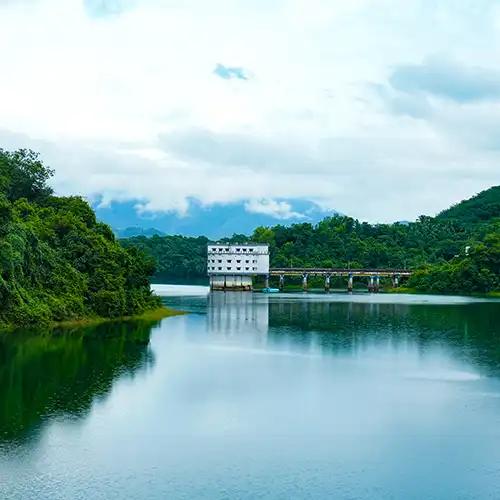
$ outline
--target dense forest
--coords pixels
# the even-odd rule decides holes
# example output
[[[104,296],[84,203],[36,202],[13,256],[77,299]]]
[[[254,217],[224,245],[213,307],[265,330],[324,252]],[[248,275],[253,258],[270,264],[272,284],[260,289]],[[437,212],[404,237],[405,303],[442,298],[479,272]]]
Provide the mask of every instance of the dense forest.
[[[118,317],[137,314],[159,306],[159,299],[150,293],[149,277],[154,271],[154,260],[136,248],[125,248],[118,243],[109,227],[97,221],[94,213],[87,202],[78,197],[56,197],[47,183],[54,172],[41,162],[36,152],[23,150],[11,152],[0,151],[0,326],[16,326],[36,324],[47,324],[60,321],[93,317]]]
[[[415,273],[407,286],[420,291],[445,292],[487,292],[500,289],[500,186],[496,186],[454,206],[435,217],[421,216],[416,222],[372,225],[346,216],[328,217],[317,224],[301,223],[288,226],[258,227],[252,235],[234,235],[221,241],[234,242],[252,241],[270,244],[271,262],[272,267],[360,267],[371,268],[384,267],[413,269]],[[154,258],[159,274],[178,278],[189,278],[206,276],[206,246],[209,239],[202,237],[195,238],[179,236],[154,236],[150,238],[141,236],[121,241],[126,248],[140,248]]]

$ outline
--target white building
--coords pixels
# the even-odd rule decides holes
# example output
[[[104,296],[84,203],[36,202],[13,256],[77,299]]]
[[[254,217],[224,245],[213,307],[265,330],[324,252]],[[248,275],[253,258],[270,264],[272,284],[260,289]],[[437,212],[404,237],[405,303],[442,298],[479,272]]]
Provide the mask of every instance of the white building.
[[[208,245],[207,252],[207,271],[210,278],[210,285],[211,289],[227,289],[252,290],[252,276],[259,275],[263,275],[267,276],[269,272],[269,250],[268,245],[262,244],[214,244]]]

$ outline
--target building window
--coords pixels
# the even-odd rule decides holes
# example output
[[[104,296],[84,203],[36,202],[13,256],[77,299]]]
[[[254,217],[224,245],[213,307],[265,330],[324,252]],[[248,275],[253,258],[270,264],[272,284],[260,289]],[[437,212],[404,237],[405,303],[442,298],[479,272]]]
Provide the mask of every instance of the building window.
[[[218,267],[218,270],[222,270],[222,267]]]
[[[248,271],[249,271],[249,267],[246,267],[245,270]]]
[[[219,258],[218,263],[222,263],[222,260],[220,259]]]
[[[231,259],[227,259],[229,260],[226,262],[231,263],[232,262]]]
[[[252,252],[253,252],[253,248],[251,248],[247,251]]]
[[[241,267],[237,267],[238,272],[240,269],[241,271]]]
[[[241,263],[241,260],[238,260],[235,262],[240,263]]]
[[[248,264],[248,263],[251,261],[247,260],[244,262]]]
[[[231,266],[228,266],[227,269],[229,272],[231,270]]]
[[[230,249],[228,248],[224,249],[227,251],[225,252],[229,252]]]

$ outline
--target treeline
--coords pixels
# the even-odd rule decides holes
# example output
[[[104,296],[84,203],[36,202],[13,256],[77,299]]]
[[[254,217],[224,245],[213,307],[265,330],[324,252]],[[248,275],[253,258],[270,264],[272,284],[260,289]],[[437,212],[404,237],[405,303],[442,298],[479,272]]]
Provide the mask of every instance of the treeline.
[[[152,257],[154,259],[157,275],[164,275],[174,279],[183,278],[198,278],[206,276],[206,271],[207,245],[209,241],[206,237],[164,236],[153,235],[152,237],[141,236],[134,237],[120,240],[123,246],[128,249],[136,248]]]
[[[500,185],[490,189],[443,212],[436,217],[421,216],[416,222],[372,225],[346,216],[336,216],[327,218],[315,225],[307,223],[257,228],[252,235],[235,235],[222,241],[234,242],[255,241],[269,244],[271,255],[271,267],[314,267],[409,268],[417,272],[407,285],[417,290],[440,292],[487,292],[500,289],[499,274]],[[178,236],[155,237],[139,237],[121,240],[126,248],[137,247],[149,253],[156,261],[158,273],[178,278],[202,277],[206,275],[206,246],[209,241],[203,237],[194,238]]]
[[[450,259],[441,259],[436,263],[431,262],[416,269],[409,282],[409,286],[419,291],[442,293],[480,293],[500,291],[500,186],[495,186],[467,200],[461,202],[440,213],[434,220],[438,223],[448,222],[461,226],[469,235],[467,242],[468,247]]]
[[[117,317],[138,314],[159,305],[159,300],[150,293],[149,277],[154,271],[154,260],[136,248],[124,248],[116,241],[110,227],[97,221],[91,206],[79,197],[55,197],[47,182],[54,173],[41,162],[36,152],[22,150],[10,153],[0,149],[0,326],[14,326],[46,324],[59,321],[95,317]]]
[[[487,227],[487,233],[482,237],[479,232],[477,239],[471,242],[471,246],[464,252],[448,261],[422,266],[416,270],[409,281],[408,286],[420,291],[439,293],[480,293],[500,291],[500,223],[493,223]]]

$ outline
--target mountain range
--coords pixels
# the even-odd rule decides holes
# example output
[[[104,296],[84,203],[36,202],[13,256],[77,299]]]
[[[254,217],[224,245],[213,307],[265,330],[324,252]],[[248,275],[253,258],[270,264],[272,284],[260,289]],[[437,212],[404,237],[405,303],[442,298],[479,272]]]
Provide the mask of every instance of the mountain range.
[[[185,214],[174,212],[147,214],[141,214],[136,207],[138,202],[115,202],[105,207],[96,202],[93,207],[98,218],[111,226],[118,237],[122,238],[142,235],[147,236],[171,234],[181,234],[185,236],[197,236],[204,235],[211,239],[218,239],[228,235],[237,234],[251,234],[257,226],[270,226],[278,224],[288,225],[293,223],[304,222],[316,223],[324,218],[339,213],[332,210],[325,210],[315,203],[310,201],[298,199],[280,199],[257,202],[240,202],[225,204],[217,204],[206,206],[195,200],[190,200],[189,208]]]

